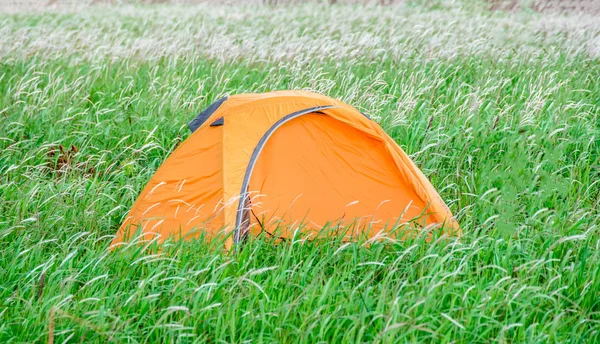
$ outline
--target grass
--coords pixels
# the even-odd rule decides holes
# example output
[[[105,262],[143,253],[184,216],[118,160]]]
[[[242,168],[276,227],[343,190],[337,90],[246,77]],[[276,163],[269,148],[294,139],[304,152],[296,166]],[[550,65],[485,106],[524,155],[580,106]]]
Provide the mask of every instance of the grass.
[[[173,6],[58,9],[37,13],[0,14],[0,342],[343,342],[592,342],[600,340],[600,144],[600,27],[594,17],[487,12],[481,6],[443,3],[433,8],[417,6],[367,7],[306,5],[293,7],[211,6],[183,7]],[[134,199],[159,165],[188,133],[186,123],[199,111],[221,95],[278,89],[310,89],[340,98],[372,116],[407,151],[440,192],[463,227],[464,235],[459,241],[442,238],[427,243],[421,238],[383,244],[303,243],[299,241],[274,245],[266,238],[254,238],[238,255],[224,254],[202,242],[170,242],[160,254],[146,254],[142,246],[111,253],[106,248]]]

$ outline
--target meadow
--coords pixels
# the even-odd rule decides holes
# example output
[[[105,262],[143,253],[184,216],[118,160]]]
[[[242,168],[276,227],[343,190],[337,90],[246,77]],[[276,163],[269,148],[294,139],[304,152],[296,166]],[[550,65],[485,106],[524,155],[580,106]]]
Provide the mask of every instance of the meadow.
[[[395,6],[327,5],[310,4],[287,6],[235,5],[185,5],[60,7],[33,11],[9,10],[0,15],[0,343],[43,342],[261,342],[599,342],[600,333],[600,20],[584,14],[542,14],[531,11],[491,12],[482,3],[437,1],[432,5],[410,3]],[[154,255],[136,244],[112,253],[107,246],[139,192],[164,159],[190,134],[186,123],[211,102],[227,94],[268,91],[281,89],[313,90],[343,100],[371,116],[406,151],[436,187],[463,227],[461,239],[441,237],[426,242],[424,235],[403,241],[378,243],[306,242],[300,239],[276,245],[267,238],[254,238],[235,255],[203,242],[171,242]]]

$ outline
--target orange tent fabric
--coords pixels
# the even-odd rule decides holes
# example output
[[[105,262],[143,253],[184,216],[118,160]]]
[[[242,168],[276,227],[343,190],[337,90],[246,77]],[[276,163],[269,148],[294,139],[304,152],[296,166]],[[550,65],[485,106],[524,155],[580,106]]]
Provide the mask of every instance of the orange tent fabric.
[[[208,239],[225,236],[227,248],[243,240],[244,235],[263,232],[289,239],[297,229],[313,235],[325,226],[348,226],[353,235],[372,237],[395,226],[409,222],[418,227],[433,225],[440,226],[450,235],[458,235],[460,230],[450,211],[428,180],[395,142],[373,121],[349,105],[319,94],[296,91],[278,91],[262,94],[244,94],[222,99],[211,106],[190,123],[193,133],[171,154],[144,188],[120,228],[111,247],[127,241],[137,232],[143,240],[156,239],[160,242],[170,237],[193,238],[203,235]]]

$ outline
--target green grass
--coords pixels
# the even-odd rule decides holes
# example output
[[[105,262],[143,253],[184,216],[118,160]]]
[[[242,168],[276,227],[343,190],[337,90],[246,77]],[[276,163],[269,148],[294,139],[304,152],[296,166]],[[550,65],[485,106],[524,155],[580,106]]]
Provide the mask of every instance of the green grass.
[[[594,48],[600,49],[600,27],[587,17],[541,16],[531,13],[485,13],[478,7],[318,7],[314,6],[286,7],[125,7],[0,15],[0,324],[0,343],[47,341],[50,333],[55,343],[68,342],[466,342],[594,342],[600,340],[600,62]],[[189,134],[186,124],[199,111],[223,94],[309,88],[344,100],[372,116],[410,154],[456,214],[465,234],[460,240],[440,238],[429,243],[418,237],[402,242],[373,244],[332,242],[274,244],[263,238],[252,239],[237,256],[200,242],[168,243],[160,254],[148,254],[144,247],[133,246],[113,253],[106,248],[140,190],[171,151]],[[48,152],[59,146],[78,148],[66,164]]]

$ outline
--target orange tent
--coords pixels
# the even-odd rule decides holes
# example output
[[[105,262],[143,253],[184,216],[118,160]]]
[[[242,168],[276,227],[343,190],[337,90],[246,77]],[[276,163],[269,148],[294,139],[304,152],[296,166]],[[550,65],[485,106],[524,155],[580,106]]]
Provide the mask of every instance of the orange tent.
[[[372,237],[401,224],[410,223],[418,228],[431,225],[442,225],[446,233],[458,235],[459,229],[449,210],[428,180],[396,143],[373,121],[349,105],[322,95],[297,91],[278,91],[262,94],[244,94],[218,100],[189,123],[192,133],[168,158],[156,172],[133,205],[112,243],[112,247],[129,239],[136,231],[144,239],[156,239],[160,242],[169,237],[187,238],[198,237],[202,232],[208,239],[224,234],[227,248],[243,240],[245,235],[265,232],[289,239],[297,229],[308,234],[315,233],[325,226],[347,226],[353,233]]]

